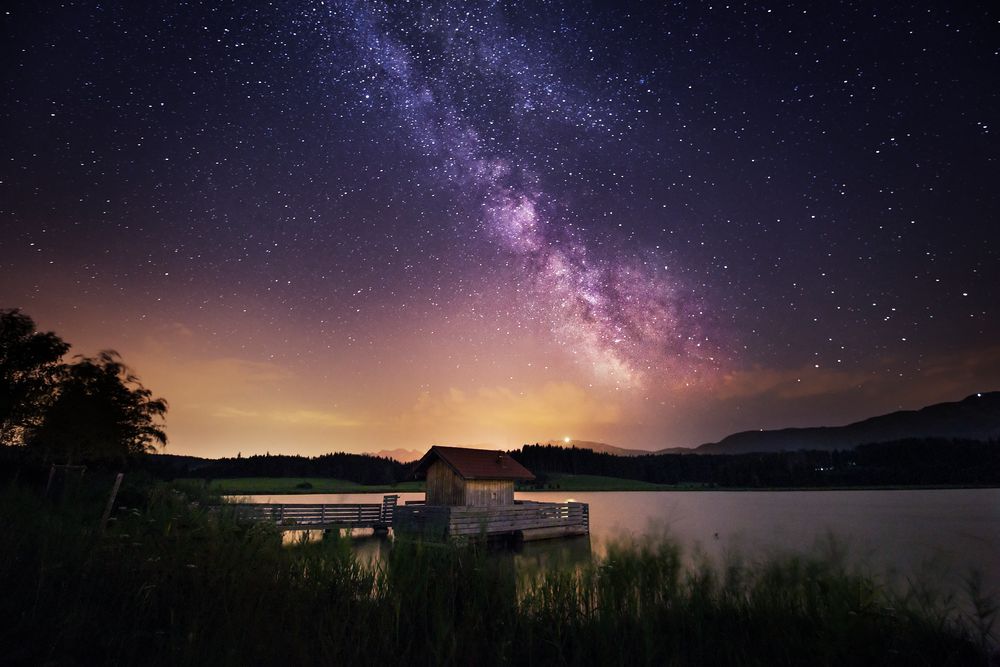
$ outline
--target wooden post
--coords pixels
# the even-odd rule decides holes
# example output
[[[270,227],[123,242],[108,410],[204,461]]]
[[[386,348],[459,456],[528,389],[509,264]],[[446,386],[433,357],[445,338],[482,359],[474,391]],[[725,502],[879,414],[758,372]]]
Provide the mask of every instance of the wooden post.
[[[51,464],[50,470],[44,496],[47,497],[51,488],[56,469],[55,464]]]
[[[119,490],[123,477],[123,473],[118,473],[115,480],[107,505],[101,520],[100,528],[103,533],[109,520],[117,494]]]

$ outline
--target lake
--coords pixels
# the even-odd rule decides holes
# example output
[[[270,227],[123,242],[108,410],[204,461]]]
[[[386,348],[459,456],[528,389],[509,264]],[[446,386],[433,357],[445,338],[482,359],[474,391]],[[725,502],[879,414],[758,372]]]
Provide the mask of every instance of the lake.
[[[938,490],[742,491],[656,492],[528,492],[516,494],[518,499],[552,502],[573,500],[590,504],[591,537],[528,543],[519,557],[526,561],[585,558],[593,551],[601,552],[608,540],[625,536],[638,537],[666,533],[681,543],[689,554],[698,549],[714,559],[736,551],[751,559],[778,553],[809,552],[827,548],[830,536],[849,550],[850,557],[880,573],[934,581],[956,590],[973,568],[981,572],[989,589],[1000,592],[1000,489],[944,489]],[[251,495],[253,502],[314,503],[359,503],[381,502],[382,494]],[[360,551],[376,557],[383,544],[382,540],[361,538],[356,542]],[[401,493],[399,502],[423,499],[423,493]]]

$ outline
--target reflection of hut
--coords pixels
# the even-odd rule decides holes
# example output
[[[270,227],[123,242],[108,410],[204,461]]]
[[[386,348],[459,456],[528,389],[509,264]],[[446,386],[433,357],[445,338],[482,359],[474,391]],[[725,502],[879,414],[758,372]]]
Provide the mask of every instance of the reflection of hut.
[[[514,504],[514,481],[534,479],[534,475],[519,463],[503,452],[467,448],[434,446],[419,460],[414,473],[417,478],[426,478],[426,505],[432,505],[488,507]]]

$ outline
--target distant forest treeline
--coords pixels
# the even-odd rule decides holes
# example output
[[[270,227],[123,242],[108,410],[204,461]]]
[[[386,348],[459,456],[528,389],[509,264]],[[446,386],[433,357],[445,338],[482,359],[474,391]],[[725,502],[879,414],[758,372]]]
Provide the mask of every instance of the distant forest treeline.
[[[509,454],[536,474],[538,486],[544,486],[552,473],[599,475],[664,484],[690,484],[723,487],[757,488],[910,485],[1000,485],[1000,441],[932,439],[913,439],[862,445],[853,450],[833,452],[814,451],[729,455],[668,454],[632,457],[547,445],[527,445]],[[327,477],[367,484],[386,485],[410,479],[413,465],[371,455],[338,453],[314,457],[267,455],[212,460],[181,456],[149,455],[140,465],[158,477],[167,479],[187,477],[214,479],[246,477]]]
[[[977,485],[1000,486],[1000,441],[933,439],[911,439],[884,443],[862,445],[853,450],[832,452],[813,451],[728,455],[667,454],[631,457],[549,445],[528,445],[508,453],[536,474],[537,480],[526,488],[547,488],[552,474],[580,474],[605,476],[663,484],[696,485],[725,488],[762,488],[939,485]],[[182,478],[218,479],[252,477],[324,477],[371,485],[389,485],[411,479],[412,463],[406,464],[387,458],[361,454],[335,453],[315,457],[270,455],[215,459],[159,454],[141,455],[130,459],[125,469],[144,470],[155,477],[167,480]],[[0,464],[27,463],[29,452],[13,448],[0,448]]]
[[[246,457],[211,459],[183,456],[157,455],[147,456],[140,465],[156,476],[165,479],[188,478],[217,479],[253,477],[321,477],[344,480],[369,485],[380,485],[391,484],[408,479],[411,465],[401,463],[393,459],[362,454],[333,453],[312,457],[281,455],[255,455]]]
[[[936,439],[908,439],[891,442],[862,445],[852,450],[836,451],[807,451],[728,455],[668,454],[630,457],[548,445],[527,445],[510,455],[535,473],[540,484],[546,484],[546,474],[557,473],[600,475],[664,484],[696,484],[724,487],[818,487],[912,485],[1000,485],[1000,441]]]

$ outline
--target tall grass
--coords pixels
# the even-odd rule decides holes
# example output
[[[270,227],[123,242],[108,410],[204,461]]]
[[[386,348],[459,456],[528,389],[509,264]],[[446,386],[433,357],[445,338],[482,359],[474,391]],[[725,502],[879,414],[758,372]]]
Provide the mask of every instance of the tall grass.
[[[82,483],[55,500],[15,484],[0,492],[0,619],[0,661],[25,664],[424,664],[891,665],[987,665],[996,604],[976,588],[973,618],[965,618],[953,600],[914,589],[896,593],[835,557],[783,557],[752,565],[733,559],[725,565],[685,558],[677,544],[661,538],[611,544],[605,554],[568,567],[553,566],[526,572],[509,553],[489,553],[485,548],[398,541],[376,562],[358,560],[345,537],[283,547],[275,528],[262,524],[243,526],[227,515],[208,511],[200,489],[162,485],[123,489],[123,508],[105,532],[98,530],[104,488]]]

